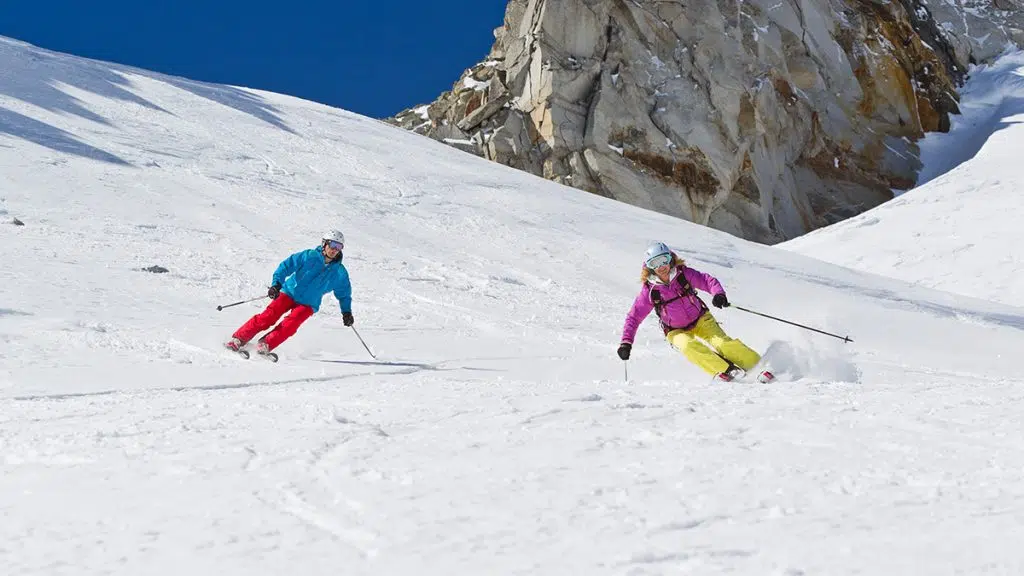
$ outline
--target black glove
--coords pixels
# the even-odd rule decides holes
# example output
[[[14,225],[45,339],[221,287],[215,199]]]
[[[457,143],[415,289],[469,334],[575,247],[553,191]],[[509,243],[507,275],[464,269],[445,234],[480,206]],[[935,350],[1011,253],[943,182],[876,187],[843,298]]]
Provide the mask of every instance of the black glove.
[[[354,325],[354,318],[351,312],[343,312],[343,322],[346,327]]]
[[[718,294],[715,294],[712,300],[712,304],[716,307],[719,308],[729,307],[730,305],[726,296],[723,292]]]
[[[268,289],[268,297],[272,299],[276,299],[280,293],[281,289],[281,284],[276,283]]]
[[[628,360],[630,356],[632,343],[624,342],[620,344],[620,345],[617,351],[618,356],[624,361]]]

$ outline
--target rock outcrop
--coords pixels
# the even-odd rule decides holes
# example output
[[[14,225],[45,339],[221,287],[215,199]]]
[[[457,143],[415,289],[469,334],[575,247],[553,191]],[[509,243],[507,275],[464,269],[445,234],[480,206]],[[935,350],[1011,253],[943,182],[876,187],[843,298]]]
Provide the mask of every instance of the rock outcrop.
[[[926,132],[948,130],[950,114],[958,112],[956,88],[971,63],[995,57],[1006,44],[1021,40],[1022,0],[997,0],[983,13],[960,4],[943,4],[935,9],[919,0],[511,0],[490,54],[433,103],[402,112],[387,121],[487,158],[572,186],[767,243],[789,239],[872,208],[913,185],[920,166],[915,142]]]

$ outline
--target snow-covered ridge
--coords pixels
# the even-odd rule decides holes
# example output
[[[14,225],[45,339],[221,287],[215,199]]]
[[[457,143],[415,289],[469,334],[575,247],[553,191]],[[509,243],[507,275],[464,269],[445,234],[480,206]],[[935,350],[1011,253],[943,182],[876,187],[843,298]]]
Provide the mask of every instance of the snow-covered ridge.
[[[465,154],[365,117],[284,96],[188,81],[0,41],[0,209],[25,226],[0,225],[0,560],[4,574],[438,574],[782,574],[1022,572],[1024,559],[1016,539],[1024,466],[1020,380],[1008,363],[1024,347],[1024,311],[831,265],[558,185]],[[692,265],[721,279],[733,303],[853,337],[852,345],[732,309],[714,312],[726,330],[760,351],[780,341],[779,384],[716,386],[664,342],[653,318],[642,325],[627,371],[615,354],[624,315],[636,293],[642,251],[654,238],[671,244]],[[357,328],[379,359],[373,360],[342,321],[332,297],[280,351],[280,364],[239,360],[219,345],[259,304],[217,310],[215,306],[263,294],[276,264],[291,252],[314,246],[325,227],[345,229]]]
[[[991,65],[973,67],[961,96],[962,115],[954,116],[948,133],[932,133],[920,142],[923,166],[918,186],[897,199],[851,219],[783,244],[784,248],[831,262],[941,289],[1015,305],[1024,305],[1024,258],[1017,247],[1024,244],[1024,233],[1019,226],[1021,193],[1024,188],[1024,60],[1024,52],[1011,51]]]

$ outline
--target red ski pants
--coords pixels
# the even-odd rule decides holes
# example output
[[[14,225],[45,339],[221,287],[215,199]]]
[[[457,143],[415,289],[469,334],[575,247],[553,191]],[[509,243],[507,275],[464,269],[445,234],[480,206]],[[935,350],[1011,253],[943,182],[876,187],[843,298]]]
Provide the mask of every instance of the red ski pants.
[[[260,332],[273,326],[285,313],[290,312],[285,319],[263,338],[271,351],[290,337],[295,334],[300,325],[314,313],[311,307],[299,304],[282,291],[267,307],[264,311],[252,317],[232,335],[244,343],[248,342]]]

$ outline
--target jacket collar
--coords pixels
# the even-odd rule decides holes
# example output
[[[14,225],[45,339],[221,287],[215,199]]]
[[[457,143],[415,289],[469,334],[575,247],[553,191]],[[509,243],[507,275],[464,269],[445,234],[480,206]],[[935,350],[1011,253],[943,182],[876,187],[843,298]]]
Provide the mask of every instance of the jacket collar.
[[[682,266],[676,266],[670,270],[668,282],[662,282],[660,278],[655,273],[651,273],[648,277],[649,281],[651,285],[670,285],[676,279],[678,275],[682,273]]]

